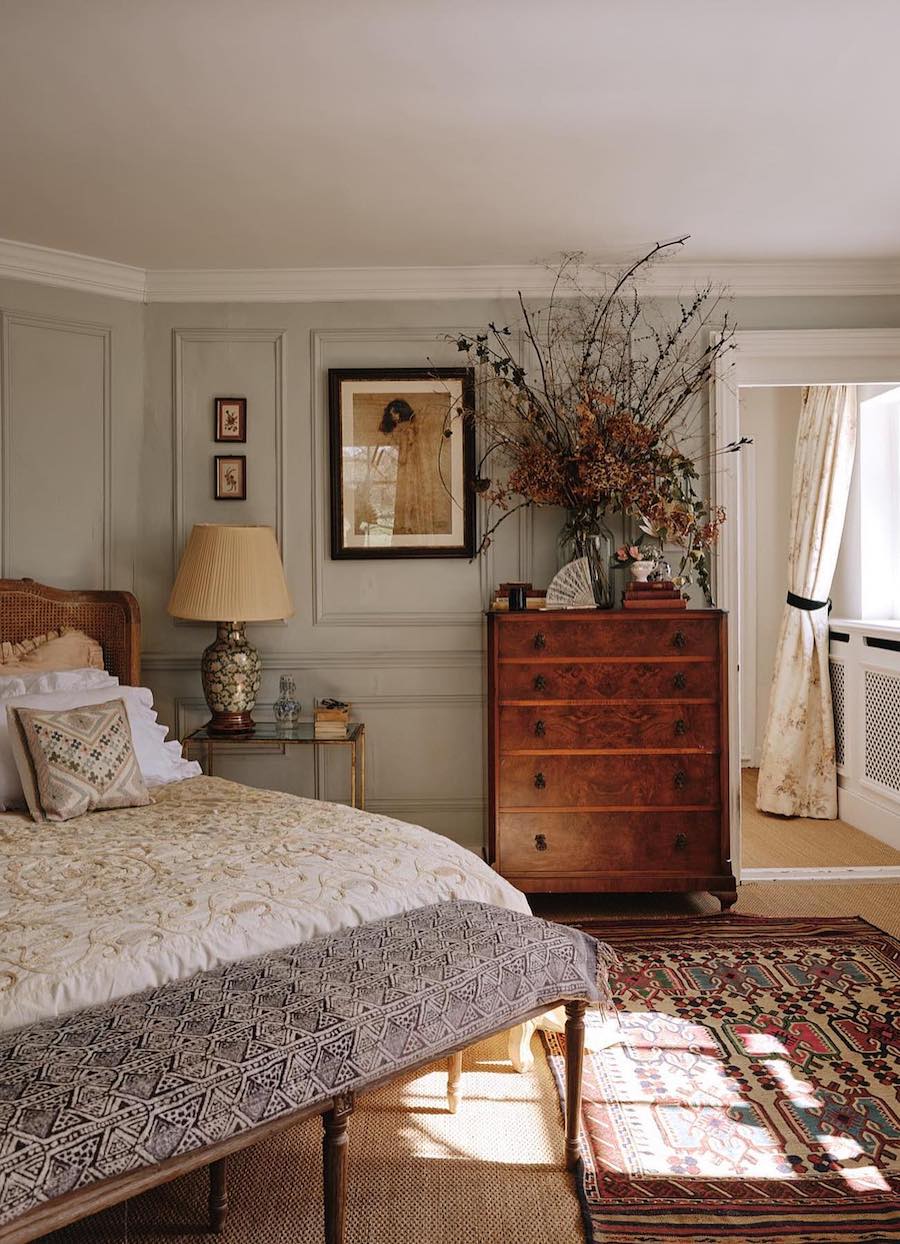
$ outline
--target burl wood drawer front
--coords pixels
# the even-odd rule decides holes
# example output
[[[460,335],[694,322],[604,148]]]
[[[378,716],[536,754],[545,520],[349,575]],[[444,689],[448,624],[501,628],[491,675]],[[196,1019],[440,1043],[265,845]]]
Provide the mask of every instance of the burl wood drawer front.
[[[499,764],[499,803],[501,808],[658,807],[703,806],[716,809],[719,805],[719,755],[706,753],[689,753],[669,756],[533,756],[502,755]]]
[[[720,620],[718,615],[704,616],[701,611],[687,612],[670,618],[610,620],[604,625],[598,625],[596,615],[591,618],[555,616],[551,612],[512,618],[506,616],[498,619],[498,651],[500,659],[511,657],[579,657],[602,656],[639,657],[685,655],[713,657],[718,654]]]
[[[545,813],[518,813],[498,816],[498,849],[500,868],[504,874],[527,875],[629,871],[714,872],[721,864],[718,813],[651,812],[633,813],[595,812]]]
[[[501,754],[515,751],[582,750],[715,749],[719,739],[719,707],[714,704],[667,703],[635,701],[588,707],[575,705],[500,706],[499,750]]]
[[[547,700],[719,698],[719,663],[713,660],[676,658],[662,661],[658,658],[645,662],[536,662],[532,660],[499,663],[497,693],[501,702],[511,700],[542,701]]]

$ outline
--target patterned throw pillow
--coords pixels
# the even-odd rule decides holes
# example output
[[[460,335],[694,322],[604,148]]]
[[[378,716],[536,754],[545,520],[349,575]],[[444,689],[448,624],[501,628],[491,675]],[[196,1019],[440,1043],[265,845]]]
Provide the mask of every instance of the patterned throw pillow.
[[[97,810],[146,805],[151,801],[136,758],[127,712],[122,699],[64,710],[46,710],[8,706],[9,737],[29,809],[35,821],[63,821]]]

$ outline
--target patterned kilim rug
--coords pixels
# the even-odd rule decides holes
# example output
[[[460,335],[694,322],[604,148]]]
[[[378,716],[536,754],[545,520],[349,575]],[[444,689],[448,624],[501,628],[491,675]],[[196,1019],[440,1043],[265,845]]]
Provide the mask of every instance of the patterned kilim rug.
[[[585,1070],[582,1197],[589,1238],[596,1244],[631,1244],[679,1239],[710,1244],[739,1241],[818,1244],[846,1241],[900,1241],[900,1026],[900,943],[861,919],[726,917],[580,922],[580,927],[613,945],[622,959],[613,977],[618,1017],[604,1024],[591,1014]],[[563,1037],[545,1034],[558,1087],[562,1069]]]

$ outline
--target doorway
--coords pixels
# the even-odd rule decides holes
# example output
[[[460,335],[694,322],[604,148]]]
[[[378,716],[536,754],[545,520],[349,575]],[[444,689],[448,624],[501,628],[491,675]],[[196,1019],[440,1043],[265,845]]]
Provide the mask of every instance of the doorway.
[[[741,451],[741,554],[745,587],[741,600],[739,694],[741,722],[742,862],[748,868],[832,868],[900,866],[900,851],[845,820],[829,821],[771,816],[756,809],[756,787],[779,632],[788,584],[788,546],[794,448],[801,411],[802,386],[743,386],[739,391],[740,432],[753,442]],[[892,412],[888,402],[897,389],[884,385],[859,387],[860,420],[867,420],[869,436],[860,436],[851,500],[832,594],[836,619],[872,617],[876,587],[884,594],[892,588],[893,576],[870,574],[869,609],[865,609],[865,562],[859,558],[860,524],[881,513],[880,554],[885,555],[884,490],[892,486],[897,471],[886,421]],[[874,463],[884,467],[884,488],[874,495]],[[861,459],[868,487],[860,486]],[[861,540],[864,551],[874,544],[872,537]],[[885,608],[879,595],[877,617]]]
[[[830,821],[769,817],[755,809],[756,768],[768,709],[768,696],[787,581],[787,548],[793,454],[803,385],[848,383],[886,388],[900,372],[900,332],[893,330],[828,330],[822,331],[738,332],[737,347],[715,381],[715,444],[723,447],[744,435],[755,441],[739,455],[725,455],[717,478],[717,496],[729,515],[716,561],[717,601],[730,612],[729,657],[732,858],[737,875],[745,880],[900,878],[900,798],[881,800],[877,833],[868,833],[846,820]],[[852,556],[858,580],[859,532],[848,515],[848,551],[836,576],[835,592]],[[832,659],[832,669],[843,676],[849,649]],[[862,625],[860,603],[851,600],[843,607]],[[855,707],[841,704],[849,729]],[[896,627],[898,674],[900,679],[900,619]],[[836,612],[831,626],[848,621]],[[854,812],[859,807],[848,796],[847,804]],[[870,641],[861,636],[857,648]]]

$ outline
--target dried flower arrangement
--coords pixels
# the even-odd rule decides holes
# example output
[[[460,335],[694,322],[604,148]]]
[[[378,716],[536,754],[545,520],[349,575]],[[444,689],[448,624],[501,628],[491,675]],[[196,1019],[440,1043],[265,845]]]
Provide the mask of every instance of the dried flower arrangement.
[[[565,255],[556,269],[548,304],[530,307],[520,293],[521,331],[532,365],[515,355],[513,329],[490,322],[482,332],[451,338],[475,366],[480,400],[469,414],[482,433],[483,449],[474,485],[501,514],[485,530],[479,551],[485,549],[500,523],[525,506],[560,506],[569,512],[564,534],[571,539],[576,557],[584,554],[609,514],[626,514],[645,533],[684,550],[679,576],[683,584],[694,578],[709,593],[708,550],[715,542],[725,513],[698,493],[697,459],[686,455],[685,446],[698,436],[705,391],[719,359],[733,347],[733,330],[720,293],[709,284],[668,314],[640,291],[640,280],[658,257],[684,245],[685,237],[655,246],[611,279],[588,267],[580,254]],[[496,464],[502,469],[499,479],[484,474]]]

